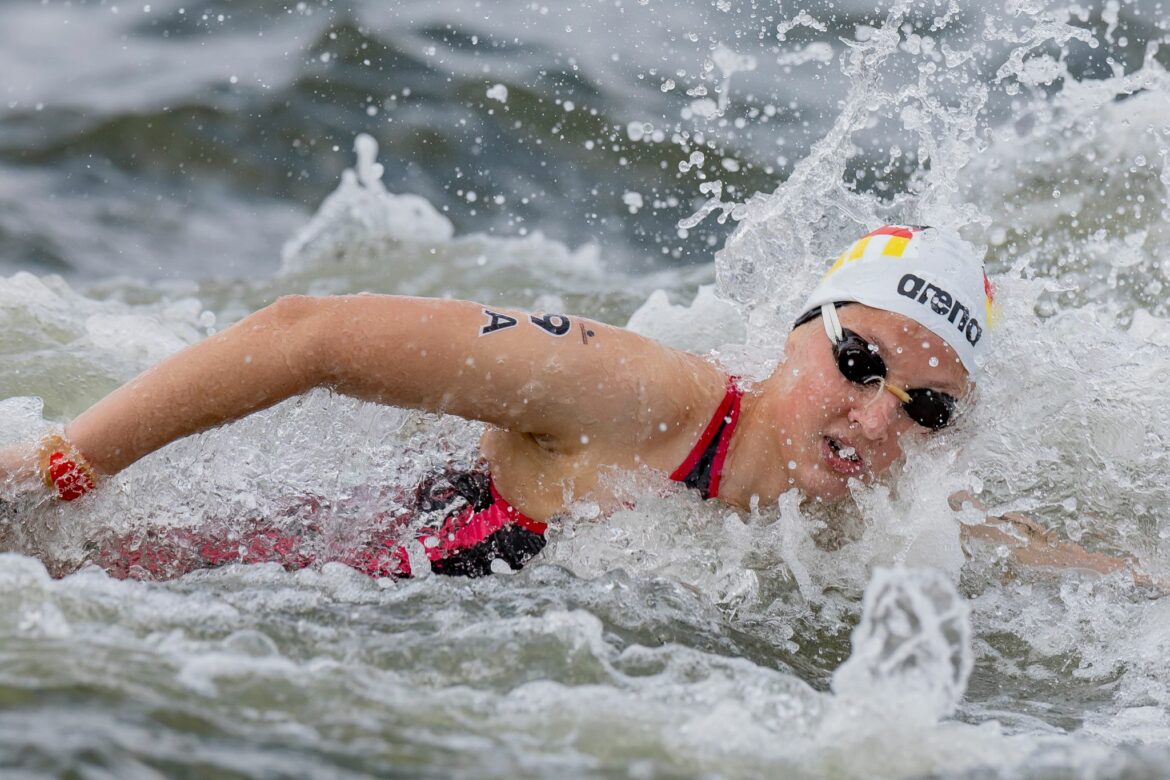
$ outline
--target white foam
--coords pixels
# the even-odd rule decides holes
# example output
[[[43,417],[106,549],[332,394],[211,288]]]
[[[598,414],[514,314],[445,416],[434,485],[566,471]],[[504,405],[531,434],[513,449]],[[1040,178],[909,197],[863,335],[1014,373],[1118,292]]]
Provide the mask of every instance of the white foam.
[[[862,622],[852,631],[852,655],[833,674],[833,691],[839,698],[865,702],[865,706],[904,719],[934,722],[953,713],[964,693],[973,665],[969,612],[965,602],[947,577],[932,569],[878,569],[866,590],[862,606]]]
[[[357,168],[344,171],[339,187],[325,199],[310,222],[285,244],[282,250],[282,259],[286,273],[321,261],[339,246],[386,243],[442,243],[450,239],[454,232],[452,223],[423,198],[410,194],[395,195],[386,191],[380,180],[381,168],[376,162],[377,144],[371,136],[361,134],[354,140],[359,162]]]
[[[690,304],[671,304],[666,291],[656,289],[631,316],[626,324],[629,329],[673,347],[702,353],[730,344],[737,344],[743,341],[745,325],[737,309],[719,297],[713,285],[702,285]]]

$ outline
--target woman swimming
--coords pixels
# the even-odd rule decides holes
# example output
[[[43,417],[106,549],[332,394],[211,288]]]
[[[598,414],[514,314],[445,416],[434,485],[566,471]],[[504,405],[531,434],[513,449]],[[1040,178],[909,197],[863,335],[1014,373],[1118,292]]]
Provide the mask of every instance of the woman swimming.
[[[531,314],[467,302],[364,294],[323,298],[287,297],[165,360],[98,402],[40,445],[6,452],[0,465],[10,483],[43,483],[65,501],[77,499],[129,465],[174,440],[218,426],[319,386],[372,402],[450,414],[490,424],[480,443],[482,466],[467,473],[447,473],[421,486],[380,536],[341,560],[373,576],[407,576],[414,573],[402,526],[422,513],[428,524],[415,535],[433,572],[475,576],[490,573],[497,560],[517,569],[542,549],[547,521],[576,499],[588,498],[612,510],[617,501],[600,476],[605,470],[648,467],[737,508],[770,504],[791,488],[826,501],[847,496],[850,480],[876,480],[901,458],[906,437],[927,436],[948,426],[966,404],[990,338],[992,294],[981,264],[968,244],[941,230],[909,226],[884,226],[864,236],[839,257],[809,298],[785,345],[785,358],[767,379],[747,387],[701,356],[676,350],[625,330],[562,314]],[[293,569],[314,562],[299,534],[260,523],[230,541],[181,529],[101,548],[93,558],[116,576],[159,577],[231,562],[278,561]],[[1126,565],[1067,546],[1071,564],[1107,571]],[[990,525],[979,533],[1019,548],[1035,541]]]

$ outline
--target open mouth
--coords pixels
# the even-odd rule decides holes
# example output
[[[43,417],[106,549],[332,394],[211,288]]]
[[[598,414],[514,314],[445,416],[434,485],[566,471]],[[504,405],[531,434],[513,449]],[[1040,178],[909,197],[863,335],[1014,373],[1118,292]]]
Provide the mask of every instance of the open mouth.
[[[833,471],[848,476],[857,476],[864,470],[865,462],[853,447],[832,437],[825,436],[823,448],[825,460]]]

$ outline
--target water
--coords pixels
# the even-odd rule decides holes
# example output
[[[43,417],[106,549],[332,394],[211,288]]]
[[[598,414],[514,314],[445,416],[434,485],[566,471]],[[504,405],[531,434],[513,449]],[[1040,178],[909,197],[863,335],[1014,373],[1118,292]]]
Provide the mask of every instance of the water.
[[[611,476],[630,506],[604,519],[585,502],[554,527],[548,549],[522,573],[472,580],[373,581],[338,564],[292,573],[268,565],[201,571],[164,584],[118,581],[83,563],[89,541],[173,526],[231,530],[256,517],[294,523],[307,499],[318,509],[324,545],[352,545],[420,474],[473,458],[477,425],[372,406],[318,392],[149,456],[77,506],[39,505],[4,525],[0,575],[0,764],[4,777],[1097,777],[1164,777],[1170,764],[1169,605],[1156,588],[1136,587],[1128,576],[1020,569],[990,544],[963,550],[950,494],[971,489],[994,511],[1025,511],[1063,538],[1134,560],[1154,580],[1167,581],[1170,325],[1166,302],[1170,213],[1170,15],[1159,0],[1078,4],[1022,0],[993,5],[723,2],[280,4],[6,2],[0,17],[0,443],[32,439],[157,360],[289,292],[392,291],[579,312],[706,353],[747,377],[766,373],[804,292],[844,243],[879,220],[952,224],[989,253],[1002,320],[978,395],[958,429],[921,444],[892,483],[857,490],[845,507],[830,509],[787,496],[744,517],[636,472]]]

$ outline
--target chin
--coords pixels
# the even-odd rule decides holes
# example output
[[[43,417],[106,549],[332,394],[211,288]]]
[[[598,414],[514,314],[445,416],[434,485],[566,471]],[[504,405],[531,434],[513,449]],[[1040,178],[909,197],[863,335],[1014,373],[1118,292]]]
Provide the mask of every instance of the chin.
[[[850,493],[848,478],[835,474],[828,470],[811,467],[800,470],[795,476],[795,482],[794,486],[808,497],[828,501],[839,501],[848,497]]]

